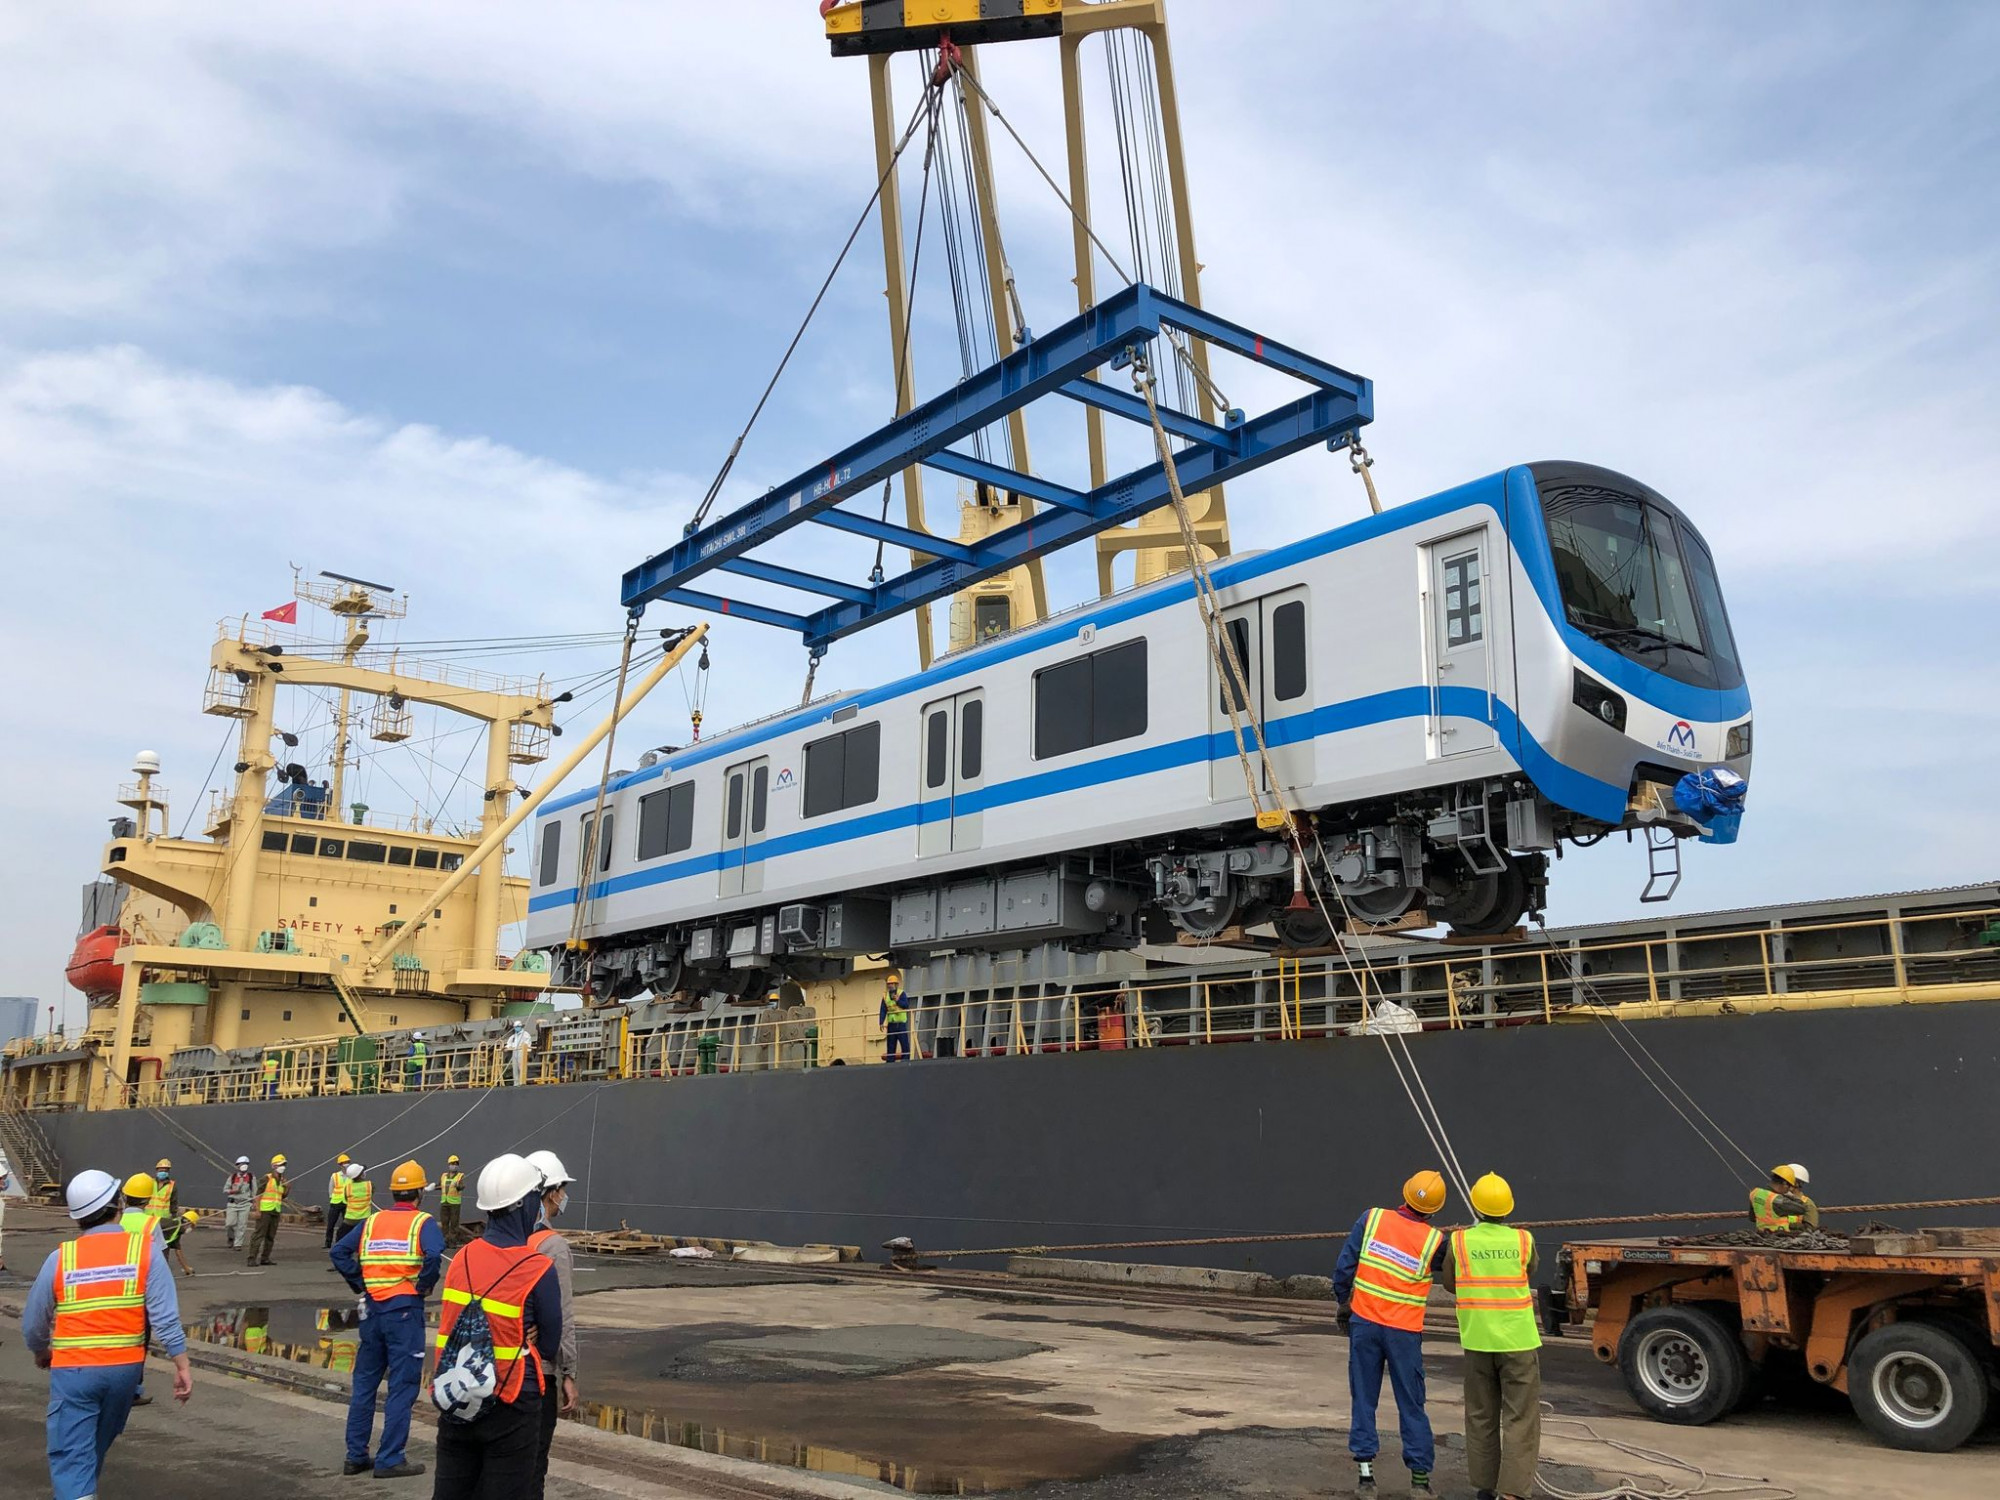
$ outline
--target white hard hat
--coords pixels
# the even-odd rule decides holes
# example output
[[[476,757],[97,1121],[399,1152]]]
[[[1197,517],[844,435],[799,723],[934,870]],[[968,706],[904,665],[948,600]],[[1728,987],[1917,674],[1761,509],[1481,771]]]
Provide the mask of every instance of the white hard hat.
[[[245,1155],[239,1155],[235,1160],[236,1165],[246,1167],[250,1165],[250,1159]]]
[[[349,1179],[358,1179],[363,1171],[363,1165],[358,1162],[350,1162],[344,1170]]]
[[[1809,1171],[1804,1165],[1793,1163],[1789,1165],[1795,1180],[1798,1184],[1809,1184],[1811,1180]]]
[[[69,1216],[74,1220],[82,1220],[110,1205],[119,1197],[120,1183],[110,1173],[90,1168],[78,1174],[67,1185],[66,1198]]]
[[[543,1186],[542,1174],[529,1160],[515,1153],[506,1153],[491,1160],[481,1169],[476,1186],[476,1205],[480,1210],[488,1212],[503,1211],[514,1207]]]
[[[526,1161],[542,1175],[545,1188],[566,1185],[576,1181],[573,1175],[568,1173],[560,1159],[552,1151],[538,1150],[527,1154]]]
[[[424,1032],[421,1030],[414,1030],[411,1034],[413,1040],[420,1040],[424,1038]]]

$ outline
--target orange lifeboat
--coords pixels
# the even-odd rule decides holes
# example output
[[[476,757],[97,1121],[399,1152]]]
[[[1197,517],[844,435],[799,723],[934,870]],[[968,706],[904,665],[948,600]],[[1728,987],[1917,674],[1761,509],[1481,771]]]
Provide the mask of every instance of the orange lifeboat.
[[[123,967],[115,960],[124,935],[114,923],[94,928],[78,938],[66,968],[66,977],[69,984],[93,1000],[116,996],[119,992]]]

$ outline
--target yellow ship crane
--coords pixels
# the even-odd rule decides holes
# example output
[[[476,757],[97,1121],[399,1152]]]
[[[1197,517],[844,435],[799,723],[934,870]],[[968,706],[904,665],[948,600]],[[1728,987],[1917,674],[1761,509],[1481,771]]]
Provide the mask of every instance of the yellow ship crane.
[[[1098,302],[1100,273],[1107,266],[1123,281],[1144,280],[1196,307],[1202,302],[1165,0],[829,0],[820,7],[833,55],[868,59],[890,340],[899,417],[913,406],[918,392],[910,350],[912,289],[921,252],[925,204],[920,201],[913,249],[907,229],[897,163],[910,134],[900,130],[890,71],[895,54],[917,52],[926,68],[927,94],[949,82],[952,98],[933,120],[924,153],[926,200],[933,160],[943,162],[938,194],[966,374],[1011,352],[1028,333],[1005,244],[994,183],[989,116],[1020,142],[982,85],[977,49],[984,44],[1054,38],[1059,44],[1077,304],[1084,311]],[[1115,259],[1093,219],[1085,112],[1085,47],[1100,41],[1122,185],[1127,259]],[[1048,599],[1038,558],[965,591],[952,601],[948,649],[956,650],[1046,616]],[[1096,537],[1099,592],[1114,590],[1119,557],[1131,553],[1135,584],[1190,566],[1177,517],[1162,510]],[[961,502],[958,541],[966,545],[1034,517],[1035,498],[990,484],[973,465],[960,465],[959,477],[973,480],[971,497]],[[1213,425],[1221,416],[1204,341],[1182,340],[1171,377],[1184,387],[1178,404]],[[1187,497],[1192,530],[1205,561],[1228,555],[1230,543],[1224,492],[1220,484]],[[913,464],[900,475],[907,529],[929,536],[921,468]],[[1085,408],[1091,483],[1100,486],[1108,475],[1103,412]],[[1018,410],[998,435],[1015,470],[1029,471],[1028,433]],[[933,659],[931,615],[916,611],[920,662]],[[963,196],[969,229],[958,229],[957,192]],[[952,185],[953,162],[964,182]]]

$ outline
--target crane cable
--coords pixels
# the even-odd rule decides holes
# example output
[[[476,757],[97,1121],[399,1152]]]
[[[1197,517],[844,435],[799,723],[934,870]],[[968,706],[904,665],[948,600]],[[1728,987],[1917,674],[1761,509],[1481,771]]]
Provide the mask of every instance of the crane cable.
[[[611,777],[616,736],[640,616],[638,609],[629,612],[612,701],[612,721],[606,736],[603,761],[592,814],[583,840],[577,900],[573,908],[570,931],[566,946],[573,953],[584,947],[582,934],[587,918],[591,887],[596,868],[608,783]]]

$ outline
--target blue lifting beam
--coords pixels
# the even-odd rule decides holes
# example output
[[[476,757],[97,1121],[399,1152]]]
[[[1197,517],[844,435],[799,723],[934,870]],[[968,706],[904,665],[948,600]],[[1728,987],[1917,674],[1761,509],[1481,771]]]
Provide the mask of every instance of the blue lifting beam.
[[[1172,503],[1163,465],[1155,460],[1089,489],[1077,489],[957,451],[951,445],[1052,394],[1149,428],[1144,399],[1092,374],[1108,365],[1122,367],[1171,328],[1303,381],[1307,393],[1255,417],[1232,411],[1220,427],[1161,405],[1161,426],[1184,445],[1173,454],[1182,486],[1189,495],[1227,482],[1318,442],[1340,448],[1372,417],[1372,382],[1144,286],[1136,283],[893,421],[755,501],[698,528],[623,575],[622,601],[634,610],[658,598],[797,631],[811,650]],[[1033,516],[969,544],[839,508],[850,497],[874,498],[882,481],[915,464],[1034,499],[1040,507]],[[845,582],[752,555],[804,523],[826,526],[910,550],[925,559],[879,582]],[[790,611],[692,586],[721,572],[812,595],[811,607]],[[1154,370],[1164,367],[1169,350],[1146,355]]]

